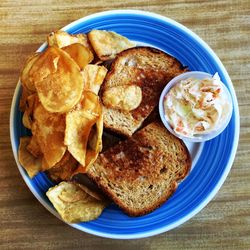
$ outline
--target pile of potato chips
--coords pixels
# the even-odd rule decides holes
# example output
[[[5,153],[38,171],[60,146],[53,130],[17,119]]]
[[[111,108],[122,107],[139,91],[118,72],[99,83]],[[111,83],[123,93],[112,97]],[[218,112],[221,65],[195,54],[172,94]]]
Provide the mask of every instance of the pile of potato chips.
[[[69,181],[76,173],[85,173],[98,156],[102,149],[103,118],[102,105],[99,99],[98,93],[106,75],[107,71],[106,67],[100,65],[103,60],[113,59],[116,54],[123,50],[135,46],[128,39],[113,32],[93,30],[88,35],[84,34],[70,35],[63,31],[52,32],[48,37],[48,46],[43,52],[32,55],[27,61],[21,73],[22,93],[20,104],[20,108],[23,113],[23,125],[32,131],[32,137],[21,137],[18,154],[20,163],[24,167],[31,178],[41,171],[46,171],[51,178],[56,181]],[[72,200],[63,202],[59,205],[58,201],[60,194],[56,199],[48,196],[62,218],[69,222],[84,221],[96,218],[105,207],[103,202],[88,194],[73,183],[62,182],[59,186],[52,188],[47,194],[55,193],[58,188],[65,188],[68,196],[76,196],[75,192],[79,193],[76,207]],[[86,207],[86,203],[91,204],[99,211],[93,216],[76,215],[76,217],[69,215],[76,208],[83,212]],[[80,210],[81,204],[85,207]],[[66,204],[70,204],[70,209]]]

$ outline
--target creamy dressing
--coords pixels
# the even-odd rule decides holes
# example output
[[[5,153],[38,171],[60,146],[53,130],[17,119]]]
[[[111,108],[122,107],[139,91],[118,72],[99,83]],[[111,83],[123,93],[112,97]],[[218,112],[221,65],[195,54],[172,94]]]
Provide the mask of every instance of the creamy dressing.
[[[164,98],[164,107],[166,119],[177,134],[192,137],[196,135],[208,133],[219,128],[223,123],[229,111],[230,105],[226,94],[222,85],[218,74],[216,73],[212,78],[200,79],[190,78],[182,80],[173,87],[170,90]]]

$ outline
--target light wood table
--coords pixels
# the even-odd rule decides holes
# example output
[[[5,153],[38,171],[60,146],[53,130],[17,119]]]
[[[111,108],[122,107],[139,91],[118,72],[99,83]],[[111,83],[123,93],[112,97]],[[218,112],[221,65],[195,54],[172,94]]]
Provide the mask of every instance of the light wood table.
[[[0,150],[0,249],[135,249],[222,249],[250,249],[250,1],[186,1],[140,0],[136,1],[128,0],[105,0],[86,1],[66,0],[62,1],[52,0],[8,0],[0,0],[0,7]],[[9,115],[12,97],[18,78],[20,69],[26,57],[38,48],[50,31],[58,29],[75,20],[93,13],[112,9],[138,9],[155,12],[171,18],[183,24],[195,32],[208,43],[220,58],[228,71],[237,94],[241,118],[241,131],[239,147],[232,169],[225,183],[216,196],[200,213],[180,227],[166,233],[146,239],[132,240],[114,240],[97,237],[78,231],[66,225],[52,215],[39,203],[26,186],[19,173],[12,154],[9,133]]]

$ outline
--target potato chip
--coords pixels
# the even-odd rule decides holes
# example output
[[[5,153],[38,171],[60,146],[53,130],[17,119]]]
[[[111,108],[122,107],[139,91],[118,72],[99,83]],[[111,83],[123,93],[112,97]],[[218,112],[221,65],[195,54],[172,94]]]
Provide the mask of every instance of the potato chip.
[[[98,96],[93,93],[89,91],[84,91],[84,97],[79,105],[73,110],[66,115],[66,126],[64,143],[68,146],[68,150],[79,163],[85,166],[86,154],[88,138],[92,127],[97,121],[100,116],[102,111]]]
[[[104,105],[115,109],[120,109],[126,111],[130,111],[136,109],[140,104],[142,100],[142,91],[140,87],[136,85],[123,85],[121,86],[117,86],[109,88],[104,91],[102,95],[102,100]]]
[[[62,182],[56,186],[49,189],[46,194],[49,199],[64,221],[70,223],[74,223],[82,221],[88,221],[93,220],[100,216],[103,210],[108,204],[105,200],[98,200],[83,190],[85,189],[80,187],[80,184],[76,184],[69,182]]]
[[[23,115],[22,120],[23,126],[29,129],[31,129],[32,123],[32,122],[29,115],[28,114],[26,110]]]
[[[36,60],[38,60],[40,53],[35,53],[35,54],[28,58],[23,69],[21,73],[21,77],[20,77],[22,85],[26,87],[32,93],[34,93],[36,90],[33,82],[31,81],[30,80],[29,72]]]
[[[78,43],[79,43],[86,47],[90,49],[90,50],[94,55],[94,50],[86,34],[81,33],[79,34],[75,34],[70,36],[76,37],[78,40],[77,44]]]
[[[89,48],[86,47],[79,43],[75,43],[62,48],[63,50],[69,54],[72,59],[77,63],[81,70],[88,64],[93,61],[94,57],[93,53],[91,52]]]
[[[27,150],[27,146],[28,146],[31,140],[31,137],[21,137],[18,151],[18,157],[20,164],[24,167],[28,174],[30,178],[33,178],[40,170],[41,172],[41,164],[42,162],[41,157],[36,158]]]
[[[26,88],[28,87],[22,86],[22,90],[21,97],[19,103],[19,108],[23,113],[26,110],[27,106],[27,99],[32,93],[31,91]]]
[[[73,156],[67,151],[66,151],[62,159],[53,167],[47,171],[48,174],[51,179],[57,182],[62,181],[70,180],[79,163],[75,160]]]
[[[101,193],[90,189],[86,186],[82,184],[74,182],[74,184],[81,188],[81,189],[89,195],[91,196],[97,200],[102,201],[104,201],[108,203],[110,201],[106,200],[106,199]]]
[[[107,60],[114,59],[117,54],[122,51],[129,48],[135,47],[135,44],[130,41],[125,37],[118,34],[114,32],[102,30],[92,30],[89,34],[88,32],[88,37],[93,48],[98,56],[101,60]]]
[[[64,31],[60,30],[58,30],[58,31],[50,33],[47,39],[49,47],[50,46],[56,46],[60,48],[62,48],[68,46],[72,44],[79,43],[86,47],[91,49],[91,46],[88,41],[87,35],[83,34],[81,34],[71,35]]]
[[[48,45],[51,46],[56,46],[60,48],[67,46],[71,44],[77,43],[79,42],[77,37],[69,35],[67,32],[60,30],[59,30],[55,32],[51,32],[47,38]]]
[[[41,149],[35,136],[33,135],[31,138],[30,142],[29,143],[26,148],[27,148],[27,149],[33,156],[37,158],[43,155],[41,151]]]
[[[86,66],[83,71],[81,71],[83,79],[84,85],[85,86],[84,88],[93,92],[97,95],[98,95],[99,90],[107,73],[107,69],[103,66],[93,65],[94,64],[90,64]]]
[[[93,125],[89,134],[87,145],[85,161],[85,164],[80,164],[73,174],[74,175],[81,173],[86,173],[89,167],[94,163],[102,149],[102,144],[103,124],[103,115],[101,111],[101,114],[95,124]]]
[[[94,130],[93,136],[89,138],[89,144],[90,148],[97,152],[101,152],[102,148],[102,143],[103,125],[103,113],[101,110],[101,114],[98,119],[96,123],[96,126]]]
[[[35,94],[31,94],[33,95],[28,96],[26,102],[26,106],[22,119],[23,124],[26,128],[31,129],[33,120],[33,112],[36,104],[38,100],[37,95]]]
[[[43,52],[33,65],[29,73],[30,79],[34,84],[38,94],[40,100],[45,109],[51,112],[67,112],[73,108],[80,99],[82,94],[83,88],[82,78],[79,67],[76,63],[67,53],[60,49],[56,47],[49,47],[44,53]]]
[[[47,170],[47,169],[52,167],[61,160],[66,150],[66,146],[64,144],[65,119],[65,115],[57,113],[50,113],[43,107],[40,102],[36,107],[34,111],[33,118],[34,116],[34,121],[32,125],[32,133],[36,138],[42,152],[44,156],[43,165],[43,170]]]

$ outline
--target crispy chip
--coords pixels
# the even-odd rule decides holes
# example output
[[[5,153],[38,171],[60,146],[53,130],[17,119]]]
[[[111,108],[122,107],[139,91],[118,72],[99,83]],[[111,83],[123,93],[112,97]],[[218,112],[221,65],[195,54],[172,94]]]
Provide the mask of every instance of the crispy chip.
[[[86,154],[87,144],[89,135],[92,127],[97,121],[101,114],[101,107],[98,96],[93,93],[89,91],[84,91],[84,97],[77,107],[66,115],[66,126],[64,143],[68,146],[68,150],[79,163],[85,166]]]
[[[34,84],[30,79],[29,74],[30,70],[35,62],[38,60],[40,53],[35,53],[35,54],[28,58],[23,69],[21,73],[21,77],[20,77],[22,85],[26,87],[27,89],[33,93],[36,91]]]
[[[81,71],[83,78],[84,86],[85,86],[84,88],[93,92],[97,95],[98,95],[99,90],[107,73],[107,69],[103,66],[93,65],[94,64],[90,64],[86,66],[83,71]]]
[[[22,90],[21,97],[19,103],[19,108],[23,113],[26,110],[27,106],[27,101],[28,97],[33,93],[31,91],[26,88],[28,87],[22,86]]]
[[[92,149],[97,152],[101,152],[102,148],[102,142],[103,126],[103,113],[101,110],[101,114],[98,119],[96,123],[96,129],[93,138],[90,138],[89,142],[91,149]]]
[[[86,47],[79,43],[75,43],[62,48],[63,50],[69,54],[72,59],[77,63],[81,70],[88,64],[93,61],[94,57],[94,56],[90,49]]]
[[[90,189],[86,186],[83,185],[79,183],[74,182],[74,184],[81,188],[81,189],[89,195],[96,199],[96,200],[103,201],[106,199],[104,197],[100,192],[94,191]]]
[[[31,94],[33,95],[28,96],[26,102],[26,106],[22,119],[23,124],[26,128],[31,129],[33,120],[33,112],[36,104],[38,100],[37,95],[35,94]]]
[[[74,172],[78,166],[78,163],[71,154],[67,151],[66,151],[62,159],[53,167],[47,171],[48,174],[51,179],[57,182],[61,181],[65,181],[70,180]]]
[[[29,129],[31,129],[32,123],[31,119],[27,111],[26,109],[23,115],[22,120],[23,126]]]
[[[90,42],[96,53],[101,60],[107,60],[115,58],[116,54],[126,49],[133,47],[135,47],[135,44],[130,41],[125,37],[118,34],[117,33],[103,30],[92,30],[88,35]]]
[[[60,30],[58,30],[58,31],[50,33],[47,39],[49,47],[50,46],[56,46],[60,48],[62,48],[68,46],[72,44],[79,43],[86,47],[91,49],[91,46],[88,41],[87,35],[83,34],[81,34],[71,35],[64,31]]]
[[[94,163],[102,149],[102,143],[103,125],[103,115],[102,112],[98,119],[95,126],[92,127],[93,131],[91,136],[88,139],[88,144],[86,158],[85,167],[85,171]]]
[[[136,85],[123,85],[121,86],[117,86],[109,88],[104,91],[102,95],[102,100],[104,105],[115,109],[120,109],[126,111],[130,111],[136,109],[140,104],[142,100],[142,91],[140,87]]]
[[[31,140],[31,137],[21,137],[18,151],[18,156],[20,164],[24,167],[28,174],[30,178],[34,177],[41,169],[41,157],[37,158],[32,155],[27,149],[27,147],[29,144]]]
[[[102,149],[102,144],[103,124],[103,115],[101,111],[101,114],[96,123],[94,126],[93,125],[89,134],[87,146],[85,161],[85,165],[79,165],[78,167],[73,174],[74,175],[81,173],[86,173],[89,167],[94,163]]]
[[[50,46],[56,46],[60,48],[79,42],[79,39],[77,37],[70,35],[66,32],[61,30],[59,30],[55,32],[51,32],[47,38],[48,44]],[[86,39],[87,41],[87,38]]]
[[[82,78],[79,67],[76,63],[67,53],[60,49],[56,47],[49,47],[44,53],[43,52],[33,65],[30,71],[29,70],[30,79],[34,84],[38,94],[40,100],[45,109],[51,112],[67,112],[71,109],[77,104],[81,97],[83,88]]]
[[[27,144],[27,149],[33,156],[37,158],[41,156],[42,156],[41,148],[40,147],[35,136],[33,135],[31,138],[31,139],[28,145]]]
[[[84,188],[80,188],[80,186],[70,182],[62,182],[56,186],[49,189],[46,194],[49,199],[64,221],[70,223],[74,223],[82,221],[88,221],[93,220],[100,216],[103,210],[107,206],[108,202],[102,200],[98,200],[84,191]]]
[[[39,102],[34,111],[33,118],[34,116],[34,121],[32,125],[32,134],[36,136],[37,141],[44,156],[43,165],[43,170],[47,170],[47,169],[52,167],[61,160],[66,150],[66,146],[64,144],[65,114],[52,113],[48,112]]]

